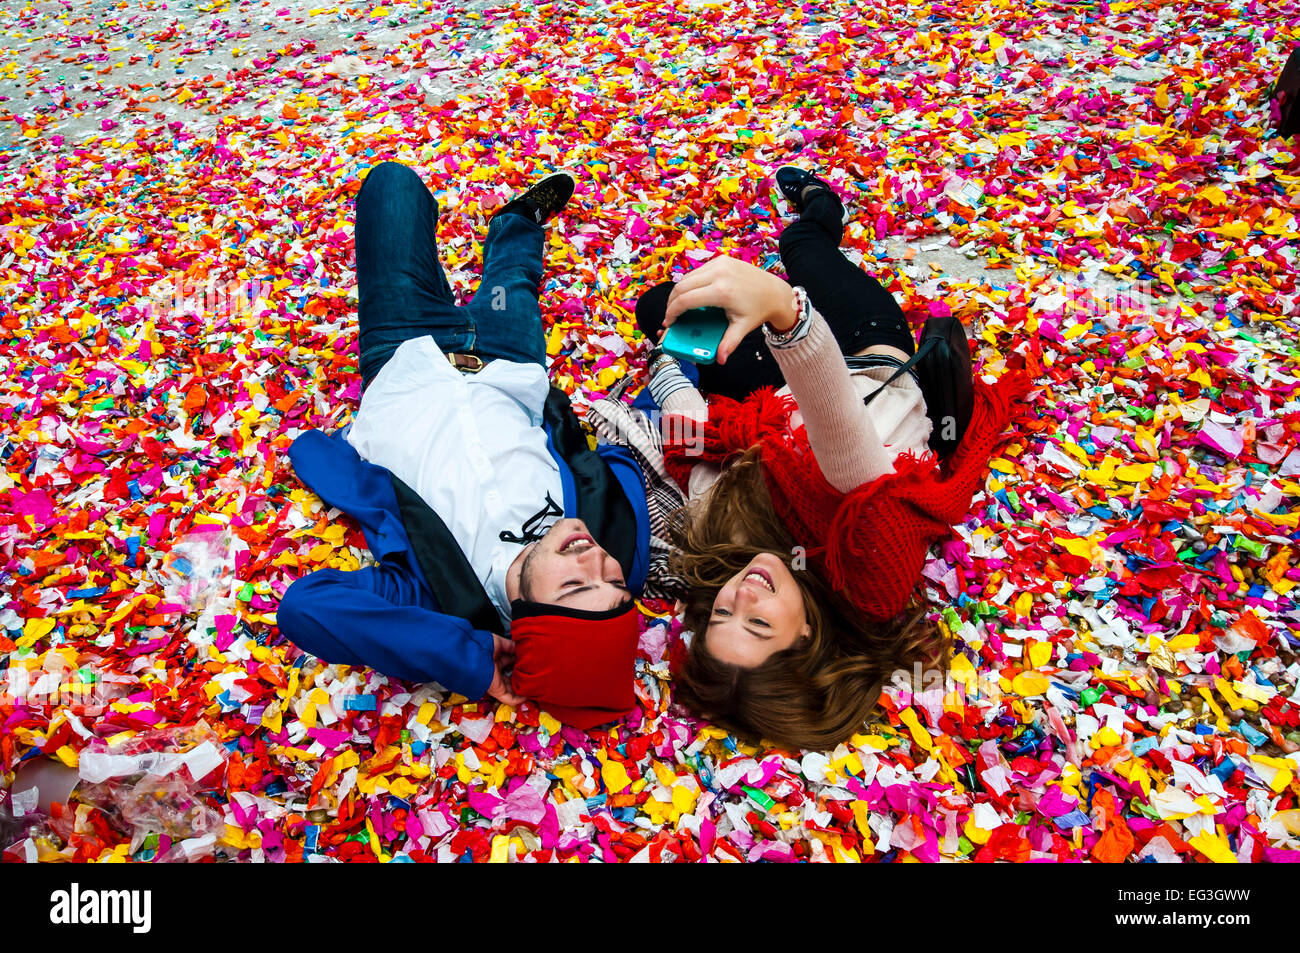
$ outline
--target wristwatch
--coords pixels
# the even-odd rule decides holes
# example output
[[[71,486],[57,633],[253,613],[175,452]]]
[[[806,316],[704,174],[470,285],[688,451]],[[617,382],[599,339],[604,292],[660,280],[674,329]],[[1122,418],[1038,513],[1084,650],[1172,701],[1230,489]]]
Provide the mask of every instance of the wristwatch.
[[[663,351],[661,347],[656,346],[651,351],[648,357],[647,365],[647,375],[652,378],[658,373],[660,366],[665,366],[670,362],[673,364],[679,364],[677,358]]]

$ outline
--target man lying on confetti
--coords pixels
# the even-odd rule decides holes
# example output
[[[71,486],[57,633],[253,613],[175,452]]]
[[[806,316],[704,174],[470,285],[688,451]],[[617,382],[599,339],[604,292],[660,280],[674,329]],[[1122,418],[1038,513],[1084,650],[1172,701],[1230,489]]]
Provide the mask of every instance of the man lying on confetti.
[[[328,662],[370,666],[387,675],[417,682],[433,681],[475,700],[486,694],[514,706],[530,698],[556,717],[580,729],[612,721],[633,708],[637,615],[633,599],[646,580],[650,532],[643,476],[630,450],[606,445],[592,451],[564,393],[549,386],[538,291],[543,271],[543,223],[567,204],[575,186],[568,174],[553,174],[495,212],[488,229],[481,282],[470,304],[457,306],[437,255],[437,201],[413,170],[392,161],[371,168],[356,199],[355,239],[363,396],[354,422],[331,435],[311,430],[296,438],[289,452],[295,472],[325,503],[356,518],[379,565],[350,572],[322,568],[293,582],[278,608],[278,627],[296,645]]]

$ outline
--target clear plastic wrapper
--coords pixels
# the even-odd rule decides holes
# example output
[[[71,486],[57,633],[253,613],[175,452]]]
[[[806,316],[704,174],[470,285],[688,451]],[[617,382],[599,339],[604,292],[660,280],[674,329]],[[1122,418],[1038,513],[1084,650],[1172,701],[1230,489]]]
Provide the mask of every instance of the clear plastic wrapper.
[[[134,831],[133,851],[148,834],[165,835],[174,842],[187,842],[189,850],[170,850],[162,860],[191,860],[210,852],[216,837],[225,829],[222,815],[207,805],[200,793],[223,785],[227,753],[217,734],[202,721],[195,725],[145,732],[114,746],[97,739],[81,753],[79,767],[81,782],[76,792],[79,800],[102,809],[123,831]]]
[[[180,604],[191,610],[200,611],[230,591],[234,565],[233,538],[227,530],[215,526],[210,529],[190,532],[174,544],[164,559],[164,591],[167,601]]]

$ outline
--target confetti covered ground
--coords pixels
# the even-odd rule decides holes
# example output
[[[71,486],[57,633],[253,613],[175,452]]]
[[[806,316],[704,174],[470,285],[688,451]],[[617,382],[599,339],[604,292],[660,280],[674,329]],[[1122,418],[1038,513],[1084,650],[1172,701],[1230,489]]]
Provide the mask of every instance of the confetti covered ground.
[[[1228,2],[768,2],[469,5],[446,1],[97,2],[0,6],[0,648],[7,676],[0,702],[0,827],[9,860],[701,861],[1113,860],[1293,862],[1300,859],[1298,525],[1300,144],[1273,135],[1266,90],[1300,33],[1295,0]],[[516,712],[302,656],[275,628],[278,595],[303,572],[367,560],[360,532],[301,487],[284,452],[297,433],[346,423],[358,402],[351,201],[368,166],[390,157],[414,165],[440,198],[442,259],[458,292],[472,290],[487,214],[542,170],[563,166],[579,178],[574,203],[549,232],[543,302],[554,379],[582,406],[645,364],[630,314],[638,289],[725,252],[778,269],[772,171],[791,160],[825,168],[855,209],[845,246],[920,320],[953,312],[971,322],[985,374],[1025,367],[1039,384],[963,527],[931,556],[924,589],[956,645],[950,681],[890,688],[880,722],[829,753],[749,747],[672,707],[666,650],[680,635],[660,605],[647,605],[639,665],[641,716],[588,737],[526,706]],[[73,803],[23,793],[19,780],[81,777]]]

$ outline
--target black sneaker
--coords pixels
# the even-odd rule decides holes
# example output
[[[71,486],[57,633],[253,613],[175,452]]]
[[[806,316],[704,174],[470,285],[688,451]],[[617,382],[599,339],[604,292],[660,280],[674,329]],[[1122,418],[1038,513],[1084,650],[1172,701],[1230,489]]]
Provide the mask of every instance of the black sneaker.
[[[503,214],[519,214],[541,224],[564,208],[571,197],[575,187],[575,181],[569,174],[561,172],[548,176],[494,212],[492,217]]]
[[[808,201],[818,192],[825,191],[838,201],[840,200],[829,183],[810,172],[786,165],[777,171],[775,177],[778,188],[789,205],[798,213],[802,213]]]

